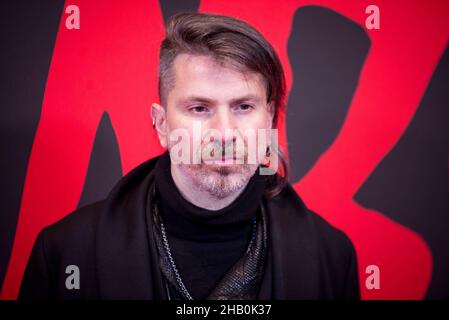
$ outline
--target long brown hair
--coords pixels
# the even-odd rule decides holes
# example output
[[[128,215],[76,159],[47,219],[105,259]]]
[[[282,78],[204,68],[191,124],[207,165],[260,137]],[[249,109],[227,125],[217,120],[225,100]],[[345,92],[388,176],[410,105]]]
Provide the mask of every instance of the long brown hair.
[[[276,128],[279,114],[285,111],[285,94],[286,90],[284,70],[278,56],[273,48],[265,38],[254,28],[242,20],[226,16],[193,12],[183,12],[169,18],[166,28],[166,38],[161,42],[159,61],[159,80],[158,87],[161,104],[165,105],[168,93],[174,85],[174,75],[172,65],[176,57],[182,53],[211,56],[220,64],[230,64],[240,69],[247,70],[261,74],[264,80],[267,94],[267,102],[274,102],[273,128]],[[279,169],[277,173],[268,177],[268,184],[266,193],[267,197],[272,198],[281,192],[288,180],[288,164],[281,150],[277,147],[270,151],[275,152],[278,158]]]

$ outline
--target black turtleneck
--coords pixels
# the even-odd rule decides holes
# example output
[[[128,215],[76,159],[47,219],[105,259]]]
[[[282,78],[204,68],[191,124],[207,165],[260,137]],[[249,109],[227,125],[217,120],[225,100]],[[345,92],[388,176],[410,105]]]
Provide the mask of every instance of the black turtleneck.
[[[171,252],[182,279],[187,289],[194,299],[202,299],[206,297],[226,272],[233,266],[246,250],[253,230],[253,219],[256,214],[265,189],[266,177],[259,175],[259,170],[254,174],[241,194],[227,207],[215,211],[201,208],[187,201],[181,194],[175,184],[171,174],[169,153],[165,152],[161,157],[156,166],[156,188],[160,204],[160,210],[166,229]]]

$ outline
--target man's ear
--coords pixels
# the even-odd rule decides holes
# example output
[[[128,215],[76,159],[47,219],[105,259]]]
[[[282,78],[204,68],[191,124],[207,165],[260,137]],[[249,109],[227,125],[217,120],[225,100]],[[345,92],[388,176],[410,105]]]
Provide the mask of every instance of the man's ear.
[[[168,132],[166,114],[166,110],[160,105],[156,103],[153,103],[151,107],[151,111],[153,128],[157,131],[158,137],[160,143],[163,148],[167,148],[168,144]]]

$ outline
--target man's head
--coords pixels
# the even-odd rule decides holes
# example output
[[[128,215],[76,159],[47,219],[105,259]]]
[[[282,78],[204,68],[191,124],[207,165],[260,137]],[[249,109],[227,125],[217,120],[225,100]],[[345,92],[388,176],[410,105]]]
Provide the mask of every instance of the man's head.
[[[261,34],[244,22],[230,17],[197,13],[184,13],[173,16],[168,22],[166,37],[161,45],[159,67],[159,93],[161,105],[153,104],[153,116],[161,145],[171,150],[178,142],[170,139],[172,133],[180,129],[188,133],[189,155],[189,163],[178,163],[178,168],[201,190],[205,191],[218,198],[223,198],[246,185],[260,163],[248,163],[248,141],[243,136],[246,131],[275,128],[279,112],[284,108],[285,82],[282,66],[274,50]],[[215,152],[215,158],[210,161],[201,158],[199,163],[195,163],[193,159],[195,154],[203,154],[212,143],[223,145],[224,149],[231,145],[235,146],[239,134],[244,143],[243,164],[228,163],[222,158],[223,154]],[[277,175],[271,178],[273,191],[285,182],[286,168],[282,158],[280,158],[284,177]],[[205,138],[204,133],[208,133],[211,129],[221,134],[220,141]],[[256,151],[258,160],[263,159],[267,149]],[[198,123],[201,127],[202,135],[198,137],[194,132]],[[229,136],[229,129],[238,134]],[[239,156],[231,151],[234,160]]]

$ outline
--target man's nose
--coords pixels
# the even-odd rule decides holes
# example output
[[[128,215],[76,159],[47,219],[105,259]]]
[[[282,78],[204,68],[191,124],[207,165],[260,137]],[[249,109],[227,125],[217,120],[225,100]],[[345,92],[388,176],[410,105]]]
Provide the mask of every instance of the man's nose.
[[[231,129],[232,130],[236,128],[235,125],[235,121],[231,112],[228,108],[216,108],[218,109],[214,115],[211,120],[210,127],[214,129],[218,130],[224,135],[225,135],[227,130]]]

